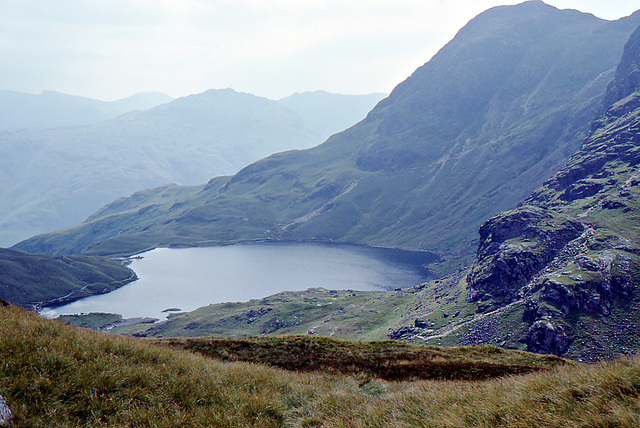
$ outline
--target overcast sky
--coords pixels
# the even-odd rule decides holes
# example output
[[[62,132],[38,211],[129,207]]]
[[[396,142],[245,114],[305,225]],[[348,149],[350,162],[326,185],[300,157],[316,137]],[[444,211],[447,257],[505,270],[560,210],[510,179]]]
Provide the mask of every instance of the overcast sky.
[[[276,99],[295,93],[321,89],[336,93],[357,94],[390,91],[433,55],[475,15],[493,6],[520,2],[505,0],[159,0],[0,0],[0,88],[33,93],[49,90],[107,100],[122,98],[141,91],[158,91],[177,97],[216,88],[230,88]],[[605,19],[617,19],[640,9],[639,0],[548,0],[555,7],[579,9]]]

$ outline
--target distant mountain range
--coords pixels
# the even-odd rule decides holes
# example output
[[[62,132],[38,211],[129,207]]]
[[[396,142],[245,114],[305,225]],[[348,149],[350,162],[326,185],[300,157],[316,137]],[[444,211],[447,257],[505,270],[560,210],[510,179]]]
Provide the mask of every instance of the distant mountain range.
[[[139,93],[127,98],[109,102],[69,95],[52,91],[45,91],[40,94],[30,94],[6,90],[0,90],[0,132],[13,131],[28,129],[40,129],[70,126],[86,125],[114,118],[125,113],[137,110],[146,110],[169,102],[174,99],[166,94],[151,92]]]
[[[611,23],[574,10],[560,10],[535,0],[518,5],[490,9],[469,22],[443,49],[376,106],[362,122],[328,139],[325,143],[310,150],[279,153],[248,166],[231,177],[218,177],[205,186],[169,192],[167,199],[161,196],[167,190],[151,191],[108,206],[81,225],[59,232],[35,237],[16,246],[27,251],[67,254],[87,251],[98,254],[135,252],[155,245],[223,243],[257,239],[326,240],[423,249],[442,254],[444,262],[432,268],[444,275],[472,262],[477,244],[476,231],[484,220],[506,209],[512,208],[557,171],[580,146],[602,104],[602,98],[618,64],[626,40],[640,22],[640,13]]]
[[[308,148],[320,143],[330,135],[361,120],[383,95],[344,96],[320,92],[299,94],[277,101],[228,90],[211,91],[178,99],[147,110],[118,115],[125,110],[150,106],[168,97],[155,94],[141,94],[122,101],[111,103],[47,92],[37,96],[0,91],[0,108],[8,112],[0,121],[0,129],[30,128],[20,131],[0,132],[0,245],[8,246],[35,234],[70,226],[79,222],[106,203],[139,190],[173,183],[183,185],[202,184],[215,175],[232,174],[252,162],[278,151]],[[81,126],[70,126],[89,122],[97,122]]]

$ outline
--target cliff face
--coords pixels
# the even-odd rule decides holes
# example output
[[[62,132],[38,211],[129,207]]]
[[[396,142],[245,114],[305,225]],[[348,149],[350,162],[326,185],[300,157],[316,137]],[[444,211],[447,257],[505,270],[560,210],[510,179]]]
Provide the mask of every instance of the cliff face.
[[[510,303],[517,299],[526,284],[556,257],[559,251],[570,241],[580,236],[584,228],[581,223],[557,216],[541,208],[532,206],[524,207],[498,215],[483,224],[480,229],[480,241],[477,257],[467,278],[470,292],[470,300],[480,302],[483,311],[501,304]]]
[[[516,309],[525,326],[511,339],[511,344],[524,343],[530,351],[559,354],[589,360],[629,352],[640,346],[640,339],[634,332],[640,319],[640,161],[640,28],[630,37],[614,79],[605,97],[603,113],[592,124],[592,130],[582,147],[561,170],[539,188],[516,210],[498,215],[484,223],[480,229],[480,243],[475,261],[467,278],[470,302],[478,302],[480,311],[503,310],[508,305]],[[497,320],[505,314],[488,318],[470,329],[469,340],[494,340],[501,332],[481,338],[482,324]]]
[[[627,97],[637,91],[640,86],[640,26],[630,37],[626,45],[619,65],[617,69],[615,78],[608,87],[604,103],[605,108],[609,108],[615,103]]]

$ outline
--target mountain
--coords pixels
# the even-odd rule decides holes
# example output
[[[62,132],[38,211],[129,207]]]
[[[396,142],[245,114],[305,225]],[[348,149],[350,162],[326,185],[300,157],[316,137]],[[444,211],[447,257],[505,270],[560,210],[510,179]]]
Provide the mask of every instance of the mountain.
[[[111,119],[128,112],[136,110],[146,110],[174,100],[170,96],[155,92],[139,93],[124,99],[107,102],[50,91],[45,91],[40,94],[30,94],[6,90],[1,90],[0,95],[0,132],[8,132],[26,129],[34,129],[38,130],[57,127],[85,125]]]
[[[250,163],[278,151],[311,147],[322,142],[329,134],[343,129],[344,119],[356,121],[362,118],[380,96],[354,97],[354,102],[347,102],[351,97],[323,93],[300,95],[305,100],[285,106],[278,102],[228,89],[211,91],[178,99],[145,111],[132,112],[107,121],[85,126],[0,133],[0,184],[0,245],[7,246],[33,235],[77,224],[106,203],[139,190],[174,183],[184,185],[202,184],[215,175],[231,174]],[[329,105],[338,116],[323,123],[307,123],[305,119],[316,108],[322,111]],[[146,97],[140,95],[117,103],[131,107],[145,101]],[[66,110],[61,103],[57,111],[66,116],[82,119],[73,108]],[[69,96],[46,93],[43,97],[65,99]]]
[[[199,336],[210,335],[235,336],[304,333],[350,338],[380,339],[384,337],[437,345],[497,344],[504,347],[556,354],[582,361],[595,361],[636,353],[640,343],[637,327],[640,323],[640,89],[640,30],[639,26],[628,40],[613,80],[608,86],[600,111],[581,147],[561,169],[512,210],[503,212],[484,222],[479,229],[479,243],[473,265],[452,275],[411,288],[392,292],[358,293],[313,289],[301,292],[285,292],[250,302],[209,305],[188,313],[172,315],[167,321],[151,325],[140,324],[117,328],[117,332],[154,337]]]
[[[640,22],[640,12],[612,23],[574,10],[560,10],[536,0],[513,6],[495,7],[474,18],[436,55],[384,99],[361,122],[312,149],[278,153],[246,167],[231,177],[217,177],[208,184],[161,198],[159,189],[110,205],[79,226],[26,240],[15,247],[29,251],[68,254],[86,251],[97,254],[128,253],[159,245],[221,243],[258,239],[328,240],[427,250],[440,253],[446,262],[432,268],[444,275],[473,261],[476,231],[485,219],[515,206],[552,175],[580,148],[619,62],[626,40]]]
[[[106,293],[137,279],[136,274],[121,261],[102,257],[87,257],[83,256],[61,257],[40,256],[12,250],[0,249],[0,299],[6,302],[37,309],[46,306],[65,303],[95,294]]]
[[[480,229],[480,243],[475,261],[466,279],[470,300],[478,305],[482,319],[462,329],[466,343],[497,343],[503,341],[506,346],[516,347],[524,343],[530,351],[559,354],[577,359],[592,360],[633,353],[640,347],[640,337],[636,333],[640,318],[640,173],[640,83],[640,26],[628,40],[620,64],[604,98],[602,114],[592,123],[590,135],[562,169],[531,194],[517,209],[503,213],[485,222]]]

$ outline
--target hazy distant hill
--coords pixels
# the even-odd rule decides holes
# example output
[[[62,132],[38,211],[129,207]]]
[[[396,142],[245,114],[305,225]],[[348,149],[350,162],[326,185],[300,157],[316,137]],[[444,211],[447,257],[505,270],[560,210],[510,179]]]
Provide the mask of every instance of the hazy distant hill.
[[[334,94],[323,91],[313,91],[315,92],[296,93],[288,97],[278,100],[279,104],[294,111],[298,114],[316,129],[322,133],[325,139],[335,133],[346,129],[363,119],[368,112],[375,106],[377,102],[384,98],[387,94],[377,93],[362,95],[350,95]]]
[[[476,229],[487,218],[518,203],[555,172],[578,149],[600,107],[607,85],[612,79],[626,40],[640,22],[640,13],[611,23],[571,9],[562,11],[536,0],[518,5],[492,8],[472,20],[443,49],[382,101],[360,123],[312,149],[277,154],[248,166],[232,177],[212,180],[210,184],[163,200],[149,197],[118,202],[121,212],[113,206],[92,217],[91,221],[66,231],[40,236],[20,244],[18,248],[56,253],[131,251],[157,244],[209,242],[230,242],[247,239],[320,239],[432,250],[452,259],[461,258],[459,264],[440,267],[443,272],[469,262],[476,247]]]
[[[30,94],[6,90],[1,90],[0,95],[0,131],[13,131],[27,129],[43,129],[56,127],[85,125],[111,119],[128,112],[136,110],[146,110],[173,100],[170,96],[156,92],[139,93],[127,98],[109,102],[102,101],[50,91],[45,91],[40,94]]]
[[[295,95],[297,102],[279,102],[227,89],[211,91],[178,99],[149,110],[132,112],[110,120],[84,126],[0,133],[0,246],[6,246],[36,234],[76,224],[106,203],[139,190],[171,183],[186,185],[204,183],[213,176],[233,173],[250,163],[278,151],[311,147],[320,143],[330,135],[363,118],[383,95],[363,96],[345,96],[320,93]],[[85,120],[83,113],[90,115],[97,111],[95,101],[45,92],[38,100],[68,101],[69,109],[60,102],[47,119],[41,109],[46,103],[40,102],[33,112],[34,128],[53,121],[59,115],[57,125],[61,125],[63,120]],[[117,103],[122,108],[130,108],[145,100],[134,97]],[[313,114],[315,108],[323,121],[311,122],[305,119]],[[324,110],[334,111],[336,117],[329,117]]]

